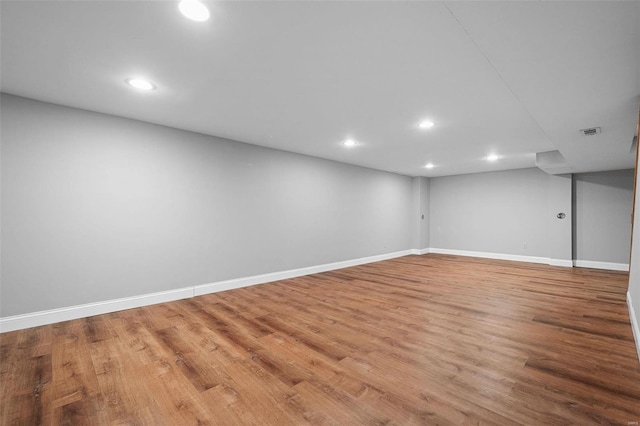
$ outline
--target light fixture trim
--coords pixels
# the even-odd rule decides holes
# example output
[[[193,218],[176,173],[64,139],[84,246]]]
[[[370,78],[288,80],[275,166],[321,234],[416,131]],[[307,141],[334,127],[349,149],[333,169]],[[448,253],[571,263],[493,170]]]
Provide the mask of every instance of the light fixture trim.
[[[181,13],[187,18],[197,22],[202,22],[207,21],[210,17],[210,13],[208,7],[198,0],[183,0],[179,3],[178,7]]]
[[[432,169],[436,166],[432,163],[431,162],[427,163],[424,167],[427,169]]]
[[[435,123],[433,121],[429,120],[422,120],[418,125],[419,128],[422,129],[428,129],[434,127]]]
[[[346,147],[354,147],[358,145],[358,143],[355,139],[349,138],[343,142],[343,145]]]
[[[156,85],[152,83],[148,80],[143,78],[133,77],[135,78],[129,78],[125,80],[129,86],[142,91],[152,91],[156,89]]]
[[[489,154],[486,158],[486,160],[492,162],[497,161],[500,157],[496,154]]]

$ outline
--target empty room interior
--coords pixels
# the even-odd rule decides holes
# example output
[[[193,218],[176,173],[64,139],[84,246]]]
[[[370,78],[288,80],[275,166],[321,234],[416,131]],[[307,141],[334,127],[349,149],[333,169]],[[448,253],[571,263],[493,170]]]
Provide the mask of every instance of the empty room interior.
[[[640,90],[640,1],[505,2],[411,1],[4,1],[0,2],[0,271],[0,425],[323,425],[416,424],[575,425],[640,424],[640,231],[636,183]]]

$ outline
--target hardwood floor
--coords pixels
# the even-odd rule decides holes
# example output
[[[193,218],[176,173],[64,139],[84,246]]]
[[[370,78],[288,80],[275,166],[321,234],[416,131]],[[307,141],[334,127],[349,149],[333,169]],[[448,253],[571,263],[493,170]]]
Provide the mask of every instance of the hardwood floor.
[[[2,425],[74,424],[196,425],[377,424],[515,424],[538,425],[573,424],[637,424],[640,420],[640,371],[625,301],[628,274],[430,254],[407,257],[320,274],[4,334],[0,335],[0,421]]]

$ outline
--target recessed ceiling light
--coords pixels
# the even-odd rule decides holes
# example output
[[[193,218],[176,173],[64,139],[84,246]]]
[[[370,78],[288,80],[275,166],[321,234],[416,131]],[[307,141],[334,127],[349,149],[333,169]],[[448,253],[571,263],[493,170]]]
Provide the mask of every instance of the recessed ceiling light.
[[[424,166],[424,167],[428,169],[431,169],[435,167],[433,163],[429,163]]]
[[[343,144],[344,146],[349,147],[353,147],[357,145],[358,144],[357,141],[356,141],[352,139],[348,139],[343,142]]]
[[[182,14],[186,17],[190,19],[195,21],[202,22],[208,20],[210,16],[209,10],[204,4],[197,0],[182,0],[179,4],[179,9]]]
[[[423,121],[418,124],[418,127],[422,129],[426,129],[430,128],[434,126],[434,122],[427,120]]]
[[[130,86],[140,90],[148,91],[155,90],[156,86],[152,83],[147,80],[140,78],[130,78],[126,80],[126,83]]]
[[[495,154],[491,154],[486,157],[486,159],[489,161],[495,161],[499,159],[499,156]]]

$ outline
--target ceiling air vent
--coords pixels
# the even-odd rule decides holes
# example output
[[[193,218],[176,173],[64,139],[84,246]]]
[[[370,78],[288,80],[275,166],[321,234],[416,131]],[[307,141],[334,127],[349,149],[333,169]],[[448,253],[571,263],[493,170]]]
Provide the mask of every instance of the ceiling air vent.
[[[601,133],[601,128],[599,127],[592,127],[594,128],[581,129],[580,131],[583,135],[588,136],[599,134]]]

